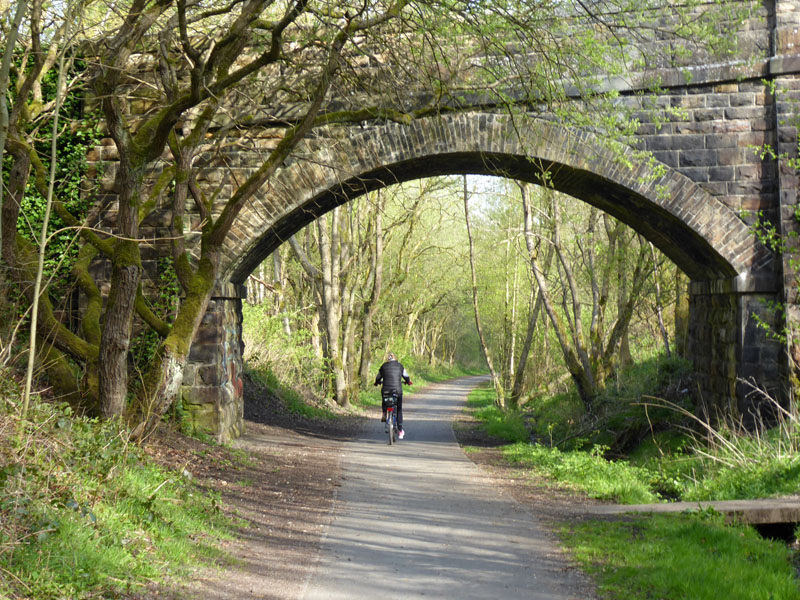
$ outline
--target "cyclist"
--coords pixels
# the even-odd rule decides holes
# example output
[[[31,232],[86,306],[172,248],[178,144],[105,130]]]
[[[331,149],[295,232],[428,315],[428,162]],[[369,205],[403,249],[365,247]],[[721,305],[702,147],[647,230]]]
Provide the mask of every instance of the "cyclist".
[[[396,404],[398,437],[404,439],[402,404],[402,382],[410,386],[412,382],[409,375],[401,363],[397,360],[392,352],[388,352],[386,361],[380,368],[374,383],[375,387],[382,384],[382,398],[390,397],[395,393],[397,397],[397,406]],[[387,416],[386,402],[382,399],[382,422],[386,422]]]

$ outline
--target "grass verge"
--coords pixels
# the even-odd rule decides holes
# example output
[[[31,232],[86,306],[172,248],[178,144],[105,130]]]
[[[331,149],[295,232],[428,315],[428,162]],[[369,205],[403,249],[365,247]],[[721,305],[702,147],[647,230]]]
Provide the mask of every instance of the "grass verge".
[[[562,452],[556,448],[548,448],[538,444],[519,443],[504,447],[503,455],[509,462],[532,468],[553,480],[579,490],[594,498],[625,504],[655,503],[661,500],[650,488],[650,480],[652,475],[648,470],[630,465],[623,461],[608,461],[603,456],[604,448],[597,446],[590,452],[574,451]]]
[[[560,533],[570,549],[573,556],[596,581],[600,595],[603,599],[649,600],[655,598],[662,600],[798,600],[800,593],[790,550],[783,544],[762,539],[752,528],[725,525],[719,517],[707,512],[697,515],[661,515],[628,518],[623,521],[593,521],[565,524]]]
[[[0,598],[40,600],[110,598],[144,589],[149,583],[179,576],[203,557],[219,557],[218,541],[229,536],[230,523],[221,515],[218,496],[202,492],[180,473],[167,471],[151,463],[139,448],[128,443],[124,430],[115,423],[75,417],[67,406],[38,402],[33,405],[21,436],[16,403],[7,397],[0,399]]]

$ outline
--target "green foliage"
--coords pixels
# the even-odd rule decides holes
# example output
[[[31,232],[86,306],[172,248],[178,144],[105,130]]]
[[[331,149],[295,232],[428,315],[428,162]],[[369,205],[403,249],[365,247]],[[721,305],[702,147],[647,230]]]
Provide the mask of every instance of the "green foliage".
[[[623,521],[586,521],[570,523],[563,527],[562,534],[573,555],[595,578],[602,598],[624,598],[628,600],[643,600],[655,598],[662,600],[716,600],[723,598],[734,600],[794,600],[800,597],[789,550],[782,543],[763,540],[751,527],[725,526],[719,517],[702,513],[698,515],[661,515],[650,517],[630,517]]]
[[[515,411],[503,411],[495,404],[495,390],[490,383],[476,388],[469,394],[467,404],[475,409],[474,414],[482,423],[483,428],[490,435],[508,442],[518,442],[527,441],[530,435],[519,412]]]
[[[123,429],[114,421],[102,422],[76,417],[66,405],[33,404],[24,439],[17,437],[16,406],[11,395],[0,400],[0,572],[0,597],[46,599],[108,597],[140,587],[192,564],[198,557],[215,555],[214,542],[225,535],[228,526],[219,513],[219,498],[200,492],[179,474],[164,470],[148,462],[142,451],[128,443]]]
[[[324,360],[316,355],[311,344],[311,332],[296,326],[300,315],[289,315],[290,321],[293,327],[290,334],[285,332],[283,324],[284,315],[272,315],[266,305],[257,305],[243,304],[243,328],[242,335],[245,346],[245,359],[253,370],[257,370],[269,385],[278,386],[278,382],[284,387],[306,390],[312,395],[321,398],[327,397],[327,392],[330,388],[329,377]]]
[[[279,398],[290,412],[308,418],[314,418],[331,419],[335,417],[329,406],[306,398],[296,389],[279,380],[274,373],[266,366],[250,367],[249,371],[250,375],[271,393]]]
[[[613,454],[621,455],[630,451],[644,439],[648,439],[656,432],[672,427],[686,419],[672,410],[664,407],[644,406],[642,396],[658,394],[672,398],[677,405],[692,409],[690,366],[686,360],[659,355],[638,362],[618,372],[603,394],[596,399],[593,414],[588,415],[575,391],[535,399],[526,406],[536,437],[543,443],[564,449],[578,449],[599,444],[608,446]]]
[[[606,448],[596,445],[591,452],[577,451],[562,452],[556,448],[548,448],[539,444],[517,443],[503,449],[504,456],[512,463],[535,469],[553,479],[585,492],[591,497],[627,504],[651,503],[660,500],[650,489],[651,473],[644,468],[632,466],[623,461],[610,461],[605,459],[603,455]]]
[[[55,178],[55,196],[78,221],[82,221],[94,199],[94,191],[87,186],[89,165],[87,158],[88,151],[99,143],[102,136],[99,113],[83,115],[83,90],[72,90],[63,100],[59,119],[63,129],[58,132]],[[70,272],[80,246],[76,242],[77,231],[66,228],[66,223],[56,214],[52,214],[49,226],[47,248],[45,259],[45,278],[50,281],[49,290],[53,298],[65,297],[71,281]],[[29,181],[22,202],[17,228],[20,234],[31,242],[38,244],[47,199],[36,188],[33,177]],[[32,125],[30,133],[34,140],[34,148],[41,160],[43,168],[49,173],[53,125],[52,114],[45,119]],[[43,98],[46,103],[54,99],[57,80],[57,69],[53,68],[45,74],[42,83]],[[73,64],[71,74],[76,75],[87,68],[84,61],[76,60]],[[4,167],[4,178],[8,170]]]
[[[414,384],[410,391],[413,392],[413,388],[418,388],[423,387],[428,384],[442,382],[457,377],[468,375],[475,375],[485,372],[485,369],[481,369],[477,367],[469,367],[458,364],[451,365],[440,363],[436,365],[431,365],[425,357],[415,356],[410,350],[406,353],[400,355],[400,359],[411,376]],[[379,359],[374,362],[379,365]]]

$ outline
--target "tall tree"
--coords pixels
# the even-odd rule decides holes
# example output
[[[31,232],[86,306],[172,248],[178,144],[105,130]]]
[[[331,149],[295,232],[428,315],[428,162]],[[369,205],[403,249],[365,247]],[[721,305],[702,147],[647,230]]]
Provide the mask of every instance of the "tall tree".
[[[528,358],[533,341],[534,333],[541,309],[543,298],[541,288],[531,284],[529,308],[529,318],[527,323],[525,336],[514,378],[510,401],[512,408],[519,407],[523,391],[524,377]],[[534,230],[534,216],[529,196],[530,184],[518,183],[523,204],[523,227],[526,249],[532,275],[536,276],[534,271],[538,264],[539,252],[543,242],[536,234]],[[548,277],[553,253],[553,245],[545,241],[545,255],[542,274],[544,281]]]
[[[587,409],[592,410],[596,396],[605,388],[606,381],[616,367],[620,344],[628,328],[647,276],[646,268],[649,245],[637,242],[639,238],[606,216],[600,217],[594,209],[589,209],[585,229],[575,236],[574,245],[578,254],[572,256],[562,235],[562,222],[559,202],[552,190],[541,188],[548,203],[552,226],[552,246],[557,259],[561,296],[560,307],[554,300],[554,295],[535,256],[531,260],[532,270],[546,311],[568,370]],[[634,250],[634,263],[628,267],[631,271],[631,285],[626,289],[617,289],[618,293],[625,291],[626,296],[616,304],[620,307],[610,324],[608,315],[611,275],[615,268],[616,247],[624,241],[627,247],[626,254]],[[584,300],[577,269],[581,265],[588,281],[591,311],[589,321],[589,337],[584,332]],[[602,220],[604,227],[600,231],[605,239],[601,262],[598,250],[598,225]],[[526,214],[530,214],[528,195],[522,195]]]
[[[373,242],[370,246],[370,263],[368,296],[363,306],[363,311],[361,331],[361,349],[359,367],[359,379],[363,382],[367,382],[370,377],[369,371],[372,349],[373,333],[373,322],[379,306],[383,285],[384,226],[383,228],[384,194],[380,191],[375,193],[374,222],[372,230],[374,238]]]
[[[505,407],[505,393],[500,375],[495,368],[491,352],[486,340],[481,321],[479,305],[479,294],[475,262],[474,241],[471,226],[469,206],[469,193],[467,185],[467,176],[463,175],[463,196],[465,220],[469,246],[469,257],[471,277],[472,300],[475,322],[483,355],[489,369],[496,395],[496,401],[500,407]]]

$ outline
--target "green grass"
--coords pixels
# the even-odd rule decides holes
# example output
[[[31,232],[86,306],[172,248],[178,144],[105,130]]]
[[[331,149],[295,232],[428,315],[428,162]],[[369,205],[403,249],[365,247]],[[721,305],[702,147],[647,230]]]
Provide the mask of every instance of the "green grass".
[[[474,416],[481,421],[485,431],[490,435],[508,442],[521,442],[529,439],[530,435],[519,412],[511,411],[503,411],[494,403],[495,393],[493,388],[488,384],[476,388],[470,392],[467,401],[467,406],[473,409]]]
[[[201,491],[177,473],[167,471],[151,463],[140,449],[128,443],[123,431],[114,422],[102,422],[74,417],[67,407],[38,402],[33,404],[26,432],[20,443],[17,433],[16,404],[0,398],[0,598],[27,598],[42,600],[112,597],[168,576],[177,577],[203,557],[218,557],[217,541],[229,536],[230,524],[219,512],[219,498]]]
[[[509,423],[526,423],[542,443],[531,444],[525,438],[502,447],[506,460],[589,496],[623,504],[660,502],[666,499],[704,500],[766,497],[800,490],[800,428],[796,416],[788,416],[781,426],[759,436],[735,434],[733,428],[715,430],[715,435],[687,436],[686,426],[697,425],[688,414],[693,411],[679,362],[665,366],[654,361],[627,374],[633,386],[621,386],[598,400],[594,415],[588,417],[575,393],[536,399],[526,407],[526,414],[500,412],[495,406],[493,389],[476,390],[468,401],[469,408],[482,422],[487,431],[513,430]],[[628,517],[617,520],[577,522],[563,525],[563,542],[583,568],[594,576],[603,599],[632,600],[800,600],[800,584],[795,574],[798,558],[783,543],[764,540],[750,527],[726,526],[718,515],[703,513],[696,515],[679,515]],[[675,406],[683,409],[641,406],[641,394],[657,394],[662,390],[672,390]],[[499,435],[514,442],[514,434]],[[669,381],[675,375],[678,385]]]
[[[783,544],[762,539],[752,528],[726,525],[717,517],[690,515],[657,515],[649,517],[628,518],[623,521],[591,521],[564,525],[561,533],[576,560],[595,578],[602,598],[633,600],[797,600],[800,596],[800,588],[795,577],[791,551]]]
[[[616,387],[597,400],[594,413],[587,415],[576,394],[562,394],[547,398],[538,398],[526,405],[524,413],[499,411],[494,402],[494,392],[489,386],[475,390],[467,403],[488,433],[514,444],[504,450],[507,458],[592,497],[623,503],[639,503],[669,500],[727,500],[772,497],[797,493],[800,488],[800,420],[795,414],[785,413],[779,426],[757,435],[743,434],[741,427],[730,425],[707,430],[696,417],[687,389],[685,363],[664,358],[636,365],[621,373]],[[662,392],[671,395],[670,404],[647,395]],[[540,444],[527,444],[529,428]]]
[[[629,465],[623,461],[609,461],[602,457],[602,447],[595,447],[595,452],[571,451],[562,452],[556,448],[548,448],[539,444],[518,443],[503,448],[503,454],[509,462],[535,470],[558,482],[582,491],[591,497],[623,504],[635,504],[660,502],[659,497],[651,490],[649,482],[653,474],[645,469]]]
[[[754,455],[751,459],[727,464],[706,458],[691,457],[661,461],[660,467],[665,471],[672,471],[681,482],[681,499],[690,501],[701,500],[729,500],[759,498],[765,498],[795,494],[800,490],[800,455],[791,455],[785,456],[773,455],[760,458]]]

